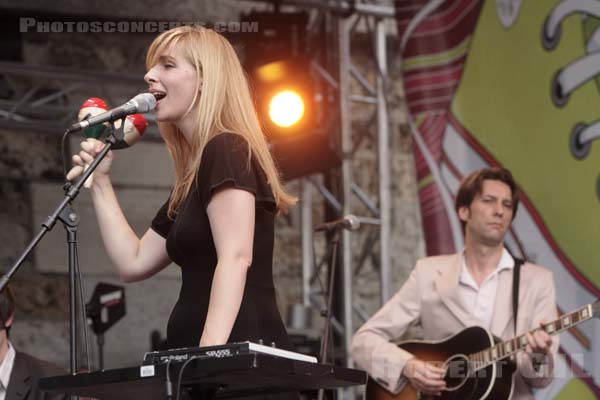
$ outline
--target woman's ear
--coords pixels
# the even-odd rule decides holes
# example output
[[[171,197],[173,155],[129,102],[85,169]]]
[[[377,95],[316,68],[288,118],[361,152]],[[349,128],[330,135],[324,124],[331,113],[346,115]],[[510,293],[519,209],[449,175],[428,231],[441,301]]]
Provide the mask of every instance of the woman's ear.
[[[14,314],[12,314],[4,323],[4,327],[6,328],[10,328],[13,322],[13,318]]]

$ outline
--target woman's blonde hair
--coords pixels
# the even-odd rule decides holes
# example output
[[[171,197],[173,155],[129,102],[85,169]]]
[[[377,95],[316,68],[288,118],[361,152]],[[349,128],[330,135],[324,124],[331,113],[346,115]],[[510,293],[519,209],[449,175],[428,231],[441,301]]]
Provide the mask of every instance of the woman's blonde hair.
[[[173,217],[190,190],[200,165],[203,150],[210,139],[223,132],[231,132],[243,136],[249,144],[248,164],[253,153],[265,173],[276,201],[277,211],[285,213],[297,200],[294,196],[286,193],[259,123],[251,96],[246,75],[232,46],[224,37],[213,30],[197,26],[181,26],[160,34],[149,47],[146,59],[146,67],[150,70],[158,61],[160,56],[164,55],[176,44],[188,62],[196,69],[197,83],[202,83],[188,111],[193,107],[199,107],[196,124],[196,133],[189,144],[174,123],[160,121],[158,125],[174,162],[176,178],[169,205],[168,214]]]

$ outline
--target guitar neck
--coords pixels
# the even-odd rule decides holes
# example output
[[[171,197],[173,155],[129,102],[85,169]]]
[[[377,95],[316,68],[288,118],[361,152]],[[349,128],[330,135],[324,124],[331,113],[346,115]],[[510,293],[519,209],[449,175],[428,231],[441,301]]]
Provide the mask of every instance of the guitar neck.
[[[475,371],[486,367],[493,363],[508,357],[525,348],[528,344],[527,333],[514,337],[514,338],[497,344],[491,347],[476,353],[469,355],[469,359],[476,366]],[[581,323],[594,317],[595,309],[598,305],[598,301],[594,304],[589,304],[573,312],[563,315],[556,320],[545,324],[541,327],[528,332],[532,334],[539,330],[543,330],[550,335],[554,335],[571,328]]]

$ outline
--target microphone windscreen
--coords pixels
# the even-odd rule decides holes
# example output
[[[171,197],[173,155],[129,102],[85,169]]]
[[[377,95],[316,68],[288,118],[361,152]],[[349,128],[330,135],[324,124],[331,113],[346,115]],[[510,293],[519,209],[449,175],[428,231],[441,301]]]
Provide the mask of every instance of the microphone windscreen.
[[[156,107],[157,101],[155,97],[152,93],[140,93],[134,97],[131,101],[137,103],[137,113],[146,113],[152,110]]]
[[[80,122],[91,117],[101,114],[109,110],[106,104],[102,99],[93,97],[85,100],[80,109],[78,115],[78,121]],[[101,124],[86,128],[83,132],[86,138],[99,138],[107,125]]]
[[[351,214],[350,214],[345,218],[348,223],[348,225],[347,229],[353,231],[359,228],[360,226],[360,222],[356,216]]]

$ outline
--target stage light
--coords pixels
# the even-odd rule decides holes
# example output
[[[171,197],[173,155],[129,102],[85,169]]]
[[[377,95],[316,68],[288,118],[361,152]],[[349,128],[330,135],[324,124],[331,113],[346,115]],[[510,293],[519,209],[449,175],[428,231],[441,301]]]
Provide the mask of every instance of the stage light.
[[[267,133],[269,137],[275,140],[279,137],[288,137],[295,134],[300,135],[309,134],[316,129],[315,108],[315,91],[313,79],[310,74],[307,60],[303,58],[293,58],[259,64],[258,59],[253,62],[259,66],[252,67],[249,71],[255,93],[257,110]]]
[[[259,67],[255,70],[256,75],[259,80],[265,83],[271,83],[283,80],[286,76],[287,67],[285,61],[276,61],[263,65]]]
[[[303,117],[305,108],[304,102],[300,95],[294,91],[290,90],[285,90],[274,95],[269,102],[269,116],[273,123],[280,127],[287,128],[297,123]]]
[[[244,64],[250,80],[258,116],[277,163],[285,179],[292,179],[316,172],[325,171],[339,163],[338,154],[332,149],[330,132],[324,121],[330,122],[331,113],[323,102],[324,97],[319,91],[322,85],[318,85],[318,77],[311,67],[313,53],[309,49],[314,49],[317,44],[307,42],[307,34],[308,14],[304,12],[293,13],[281,12],[253,12],[242,16],[241,21],[258,22],[259,30],[255,33],[244,36]]]

